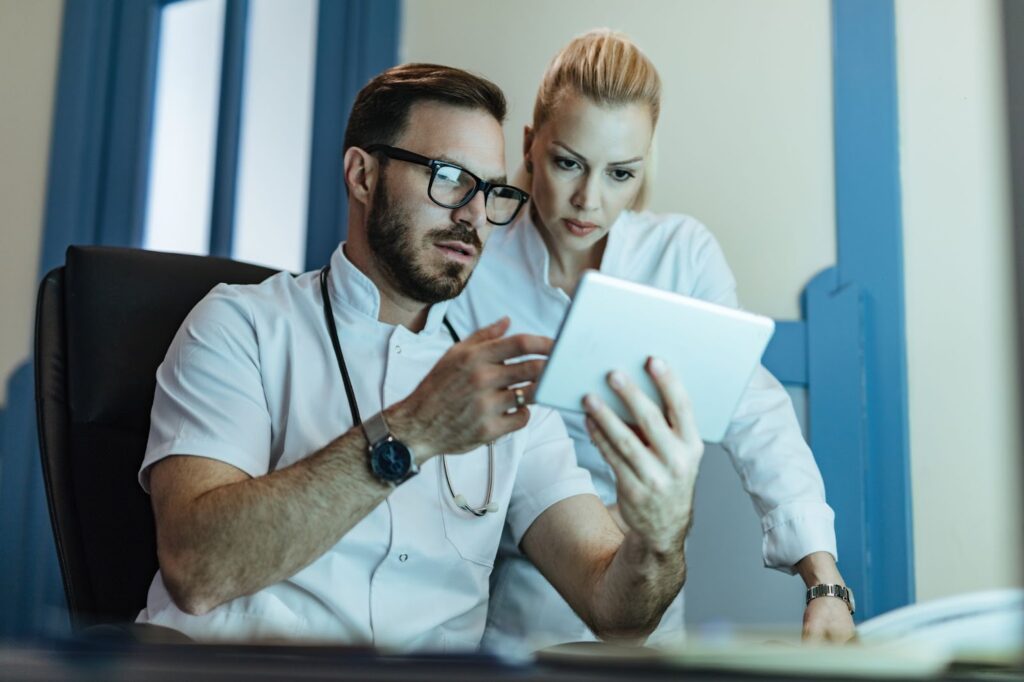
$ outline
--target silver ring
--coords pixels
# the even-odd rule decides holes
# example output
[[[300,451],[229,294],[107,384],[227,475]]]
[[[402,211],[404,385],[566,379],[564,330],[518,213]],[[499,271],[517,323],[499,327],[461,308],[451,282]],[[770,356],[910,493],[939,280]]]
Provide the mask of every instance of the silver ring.
[[[517,409],[525,406],[526,400],[524,392],[522,388],[514,388],[513,391],[515,398],[515,404]]]

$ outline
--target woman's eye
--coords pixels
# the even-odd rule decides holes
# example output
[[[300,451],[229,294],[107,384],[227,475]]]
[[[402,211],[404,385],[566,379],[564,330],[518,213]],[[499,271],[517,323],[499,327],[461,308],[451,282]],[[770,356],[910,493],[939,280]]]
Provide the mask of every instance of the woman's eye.
[[[558,167],[563,170],[574,170],[579,168],[579,163],[572,159],[565,157],[555,157],[555,162]]]
[[[635,177],[635,175],[632,171],[621,169],[613,169],[610,173],[613,179],[620,182],[624,182]]]

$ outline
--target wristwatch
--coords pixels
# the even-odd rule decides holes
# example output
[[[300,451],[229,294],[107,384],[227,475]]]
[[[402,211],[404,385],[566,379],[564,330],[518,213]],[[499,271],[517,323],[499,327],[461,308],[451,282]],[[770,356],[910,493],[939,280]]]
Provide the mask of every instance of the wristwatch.
[[[843,600],[848,607],[851,615],[855,613],[855,600],[853,591],[849,588],[845,586],[836,584],[818,584],[809,588],[806,592],[806,605],[816,598],[826,596],[835,597]]]
[[[380,412],[361,423],[368,442],[369,464],[371,471],[378,480],[393,487],[420,472],[410,449],[392,435],[382,412]]]

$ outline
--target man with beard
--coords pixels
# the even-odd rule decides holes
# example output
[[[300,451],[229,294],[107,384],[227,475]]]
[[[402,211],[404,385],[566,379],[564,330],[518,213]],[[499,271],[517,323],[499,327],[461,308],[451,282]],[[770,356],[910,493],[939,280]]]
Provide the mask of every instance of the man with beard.
[[[349,235],[322,271],[272,277],[257,286],[217,286],[187,317],[159,369],[150,436],[139,482],[151,493],[157,528],[159,568],[138,621],[169,626],[198,639],[309,639],[401,649],[471,649],[478,645],[485,623],[489,577],[500,538],[505,529],[596,632],[606,637],[641,638],[654,628],[686,576],[682,548],[690,521],[693,486],[702,448],[682,389],[667,368],[652,360],[650,371],[666,402],[666,416],[631,383],[612,382],[643,427],[636,435],[600,402],[588,403],[587,412],[600,428],[599,446],[621,477],[620,505],[629,527],[623,535],[596,496],[556,412],[527,406],[544,361],[520,357],[548,354],[552,340],[530,335],[505,336],[506,318],[459,342],[444,316],[448,301],[463,289],[491,231],[511,222],[527,196],[504,182],[503,95],[494,84],[454,68],[407,64],[379,75],[358,94],[346,131],[344,159]]]

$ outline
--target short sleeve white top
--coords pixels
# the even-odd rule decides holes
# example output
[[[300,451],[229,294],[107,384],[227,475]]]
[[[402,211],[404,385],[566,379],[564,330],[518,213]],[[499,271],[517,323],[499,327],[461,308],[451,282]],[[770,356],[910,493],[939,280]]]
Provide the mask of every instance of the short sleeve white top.
[[[501,510],[477,519],[455,506],[442,477],[438,457],[427,462],[418,475],[403,483],[327,552],[289,578],[194,617],[176,607],[157,572],[138,620],[174,628],[200,640],[286,637],[371,645],[393,649],[461,650],[477,646],[485,624],[489,577],[505,523],[517,542],[543,510],[561,499],[594,491],[589,474],[577,466],[570,439],[557,412],[534,407],[528,426],[497,442],[493,497]],[[139,479],[147,491],[150,466],[169,455],[192,455],[220,460],[256,477],[282,469],[316,452],[354,425],[324,319],[317,271],[295,277],[283,273],[251,286],[219,285],[187,316],[158,371],[149,440]],[[453,342],[442,321],[448,303],[432,306],[424,329],[418,333],[378,321],[380,297],[375,285],[345,257],[341,246],[332,256],[328,290],[361,415],[366,417],[407,397]],[[487,450],[483,448],[447,459],[453,487],[475,504],[482,502],[487,482]]]

